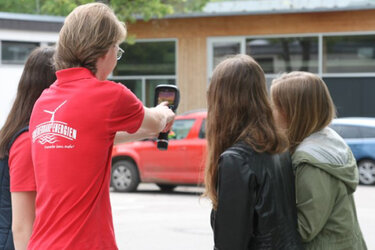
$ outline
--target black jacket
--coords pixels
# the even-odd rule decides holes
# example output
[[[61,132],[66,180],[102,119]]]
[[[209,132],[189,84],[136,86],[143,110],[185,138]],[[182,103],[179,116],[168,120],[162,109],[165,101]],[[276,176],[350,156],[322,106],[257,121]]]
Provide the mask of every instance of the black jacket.
[[[227,150],[220,156],[218,178],[218,209],[211,212],[211,224],[214,234],[215,250],[239,250],[258,249],[281,250],[291,250],[302,249],[299,235],[297,231],[297,217],[295,197],[294,178],[290,157],[288,153],[277,155],[271,155],[267,153],[257,153],[244,143],[238,143]]]

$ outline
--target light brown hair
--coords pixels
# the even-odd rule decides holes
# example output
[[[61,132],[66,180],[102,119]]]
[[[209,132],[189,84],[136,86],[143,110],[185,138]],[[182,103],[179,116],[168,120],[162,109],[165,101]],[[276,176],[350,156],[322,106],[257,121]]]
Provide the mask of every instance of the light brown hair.
[[[126,31],[125,24],[119,21],[112,10],[106,5],[102,3],[92,3],[88,4],[82,5],[74,9],[66,18],[63,26],[60,32],[55,57],[55,68],[58,70],[75,67],[84,67],[88,69],[94,74],[96,73],[96,63],[98,58],[106,54],[110,47],[123,41],[126,36]]]
[[[205,183],[206,190],[205,195],[211,199],[215,210],[217,206],[217,186],[218,164],[220,155],[228,148],[239,141],[243,141],[251,146],[255,151],[260,152],[276,153],[284,151],[287,147],[287,140],[285,136],[277,130],[267,92],[264,72],[256,61],[248,55],[237,55],[222,62],[215,68],[207,94],[208,113],[207,114],[207,132],[208,152],[206,164]]]
[[[329,125],[332,120],[336,115],[336,111],[328,89],[323,80],[314,74],[306,72],[290,72],[292,73],[285,74],[274,80],[273,80],[271,88],[271,96],[274,107],[284,116],[286,122],[288,135],[290,146],[290,150],[293,152],[298,145],[307,137],[313,133],[318,131]]]
[[[13,136],[20,130],[28,125],[34,104],[41,94],[43,90],[47,88],[56,80],[55,71],[52,64],[52,58],[55,51],[53,48],[47,47],[42,48],[36,48],[29,56],[27,60],[21,77],[18,86],[16,98],[6,120],[6,121],[0,132],[0,158],[7,156],[9,154],[8,149],[9,144]]]

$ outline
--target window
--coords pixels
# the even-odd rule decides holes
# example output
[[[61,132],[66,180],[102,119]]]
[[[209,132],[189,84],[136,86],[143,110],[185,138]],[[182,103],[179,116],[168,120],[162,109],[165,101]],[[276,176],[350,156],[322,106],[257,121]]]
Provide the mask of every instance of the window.
[[[34,49],[40,45],[39,43],[25,42],[3,41],[1,43],[2,50],[1,48],[1,60],[2,64],[21,64],[21,65],[25,63],[27,58],[33,49]]]
[[[152,107],[156,106],[154,105],[155,99],[154,101],[155,95],[155,87],[160,84],[168,84],[175,85],[175,80],[173,79],[148,79],[150,80],[146,80],[146,88],[145,105],[148,107]]]
[[[154,107],[154,91],[156,86],[160,84],[176,84],[176,45],[175,41],[140,41],[132,45],[126,44],[121,45],[125,52],[122,58],[119,60],[117,65],[112,74],[111,80],[122,83],[127,87],[142,101],[146,107]]]
[[[354,117],[358,116],[369,117],[375,117],[375,100],[374,96],[375,90],[375,77],[359,77],[341,76],[336,77],[324,77],[323,79],[328,87],[337,110],[338,117]]]
[[[182,139],[186,138],[195,121],[194,119],[186,119],[182,120],[175,120],[170,133],[168,137],[170,138],[168,139]]]
[[[375,127],[367,127],[363,126],[365,127],[360,127],[360,132],[362,136],[362,138],[375,138]]]
[[[125,52],[123,56],[119,61],[113,73],[114,76],[153,75],[176,75],[176,56],[175,41],[156,41],[154,42],[138,42],[132,45],[126,44],[122,44],[121,47]]]
[[[358,35],[356,36],[327,36],[323,37],[323,73],[344,73],[375,72],[375,35]]]
[[[120,80],[116,81],[119,82],[123,84],[124,85],[135,94],[138,98],[138,99],[142,99],[142,80],[134,80],[131,79],[127,80]]]
[[[293,35],[249,36],[215,37],[208,38],[207,43],[208,69],[207,80],[210,82],[214,68],[220,61],[233,54],[247,54],[253,57],[260,65],[265,73],[268,88],[274,79],[283,73],[293,71],[305,71],[317,74],[324,80],[327,85],[338,112],[339,117],[361,116],[366,117],[375,117],[375,99],[373,95],[375,88],[375,32],[336,34],[324,33]]]
[[[222,61],[229,56],[239,54],[240,52],[240,43],[238,42],[228,42],[222,41],[224,42],[215,42],[213,45],[213,69]]]
[[[175,80],[173,79],[144,79],[146,80],[140,79],[129,79],[121,80],[123,79],[117,80],[116,78],[115,82],[119,82],[123,84],[124,85],[135,94],[138,98],[138,99],[143,100],[145,106],[148,107],[154,107],[154,101],[155,87],[160,84],[168,84],[175,85]],[[143,81],[144,83],[145,87],[143,87]]]
[[[209,48],[208,52],[209,58],[210,78],[212,74],[212,71],[218,63],[230,55],[239,54],[247,54],[253,57],[262,67],[266,74],[275,76],[280,73],[295,71],[306,71],[314,73],[319,73],[321,77],[331,74],[356,74],[360,73],[375,74],[375,34],[352,35],[352,34],[337,35],[325,34],[315,34],[310,36],[250,37],[239,37],[209,38]]]
[[[201,128],[199,134],[199,138],[200,138],[204,139],[206,136],[206,119],[203,119],[201,126]]]
[[[283,72],[300,71],[307,71],[317,73],[318,71],[318,37],[291,37],[289,38],[266,38],[246,39],[246,54],[251,55],[262,67],[265,73],[275,74]]]

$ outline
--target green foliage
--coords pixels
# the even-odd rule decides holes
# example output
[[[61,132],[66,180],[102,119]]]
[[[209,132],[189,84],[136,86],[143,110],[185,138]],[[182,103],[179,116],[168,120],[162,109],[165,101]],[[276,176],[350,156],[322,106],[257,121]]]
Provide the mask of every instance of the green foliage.
[[[63,16],[64,16],[68,15],[73,9],[80,5],[92,2],[94,1],[89,0],[44,0],[41,9],[41,13],[44,14]]]
[[[137,15],[138,17],[142,16],[144,20],[148,20],[155,16],[160,18],[168,14],[174,13],[174,9],[173,6],[167,3],[164,3],[160,0],[138,0],[134,1],[130,0],[129,1],[119,0],[111,0],[110,5],[118,16],[120,20],[135,22]]]
[[[39,13],[40,8],[38,8],[38,5],[36,1],[34,0],[19,0],[15,1],[5,0],[0,0],[0,11],[2,12],[6,12],[25,13]]]
[[[120,20],[134,22],[137,17],[141,17],[146,21],[154,17],[160,18],[166,15],[176,13],[183,13],[201,10],[209,0],[107,0],[97,1],[98,2],[103,2],[110,5],[118,16]],[[91,2],[96,2],[91,0],[0,0],[0,12],[7,12],[26,13],[35,14],[43,14],[65,16],[71,12],[77,6]]]
[[[175,12],[180,13],[186,13],[190,12],[199,11],[209,2],[213,0],[170,0],[164,2],[168,3],[174,7]]]

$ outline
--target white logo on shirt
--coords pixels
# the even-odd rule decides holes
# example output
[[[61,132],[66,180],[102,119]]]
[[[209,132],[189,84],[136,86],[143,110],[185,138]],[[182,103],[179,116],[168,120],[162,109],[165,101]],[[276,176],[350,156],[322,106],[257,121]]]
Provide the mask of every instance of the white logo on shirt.
[[[61,137],[72,141],[77,138],[77,130],[71,127],[66,123],[61,121],[55,121],[55,113],[67,102],[66,100],[58,106],[54,111],[42,110],[51,115],[50,121],[37,125],[32,134],[33,143],[36,141],[43,145],[47,143],[52,144],[58,142],[57,137]],[[72,148],[70,147],[64,147],[67,148]]]

